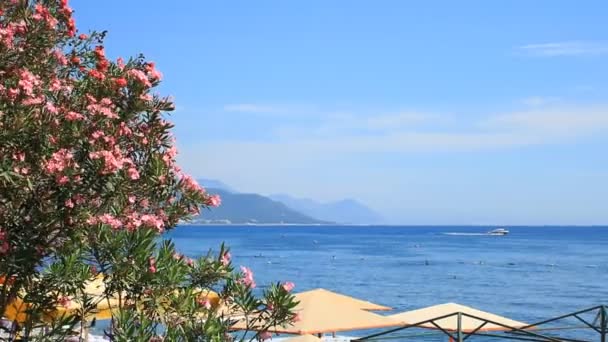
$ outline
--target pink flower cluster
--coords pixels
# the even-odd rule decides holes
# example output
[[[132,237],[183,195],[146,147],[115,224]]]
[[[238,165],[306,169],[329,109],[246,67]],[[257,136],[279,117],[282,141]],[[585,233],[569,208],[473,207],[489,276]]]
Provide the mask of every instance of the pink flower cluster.
[[[86,108],[91,114],[96,115],[101,115],[106,117],[110,119],[115,119],[119,117],[114,111],[114,106],[112,102],[109,98],[103,98],[102,100],[98,101],[90,95],[87,95],[87,99],[89,103]]]
[[[149,80],[147,75],[143,71],[136,69],[132,69],[127,72],[128,76],[140,83],[146,88],[150,88],[152,85]]]
[[[295,284],[292,282],[285,282],[282,286],[282,287],[286,292],[290,292],[295,288]]]
[[[251,288],[255,288],[256,284],[253,277],[253,272],[248,267],[242,266],[240,267],[242,274],[243,272],[243,276],[240,280],[241,283]]]
[[[205,189],[198,184],[191,176],[186,174],[182,174],[181,177],[181,181],[187,191],[197,192],[204,193]]]
[[[93,160],[97,160],[102,159],[104,163],[103,170],[102,168],[101,173],[106,175],[115,173],[120,170],[126,165],[134,165],[131,159],[123,156],[120,150],[116,147],[111,151],[105,150],[94,152],[89,152],[89,157]],[[132,179],[136,175],[132,172],[128,174]],[[137,174],[137,178],[140,176]]]
[[[166,149],[162,156],[162,159],[164,162],[168,167],[172,167],[174,165],[175,161],[175,157],[176,157],[178,153],[177,148],[173,144],[170,148]]]
[[[145,214],[140,217],[140,219],[143,225],[151,228],[155,228],[158,232],[162,232],[164,229],[165,224],[163,219],[157,215]]]
[[[219,195],[215,194],[210,196],[209,196],[206,202],[206,204],[212,207],[219,207],[221,204],[221,198]]]
[[[10,31],[10,25],[9,28],[0,28],[0,43],[9,48],[12,48],[14,33],[11,29]]]
[[[123,226],[123,222],[119,219],[113,215],[106,213],[107,214],[103,214],[96,217],[90,217],[86,222],[91,225],[101,223],[101,224],[105,224],[110,226],[114,229],[118,229],[122,227]]]
[[[223,266],[228,266],[231,260],[231,254],[229,252],[225,252],[220,258],[220,262],[221,262]]]
[[[148,271],[151,273],[156,273],[157,271],[156,265],[156,261],[154,257],[149,257],[149,264]]]
[[[74,161],[72,153],[66,149],[63,148],[58,151],[54,153],[48,161],[43,166],[46,171],[51,174],[55,174],[60,173],[70,167],[78,167],[78,164]]]
[[[128,230],[132,231],[144,226],[144,227],[156,229],[159,233],[164,231],[166,217],[161,213],[157,215],[151,214],[142,214],[135,212],[130,213],[122,216],[122,219],[111,214],[104,214],[90,217],[87,221],[88,224],[105,224],[110,226],[114,229],[126,228]]]
[[[23,68],[19,73],[20,80],[19,78],[18,84],[21,89],[23,94],[27,96],[33,96],[34,92],[34,88],[40,86],[41,82],[40,78],[28,70]]]
[[[60,65],[64,66],[68,64],[68,61],[64,53],[60,50],[54,50],[53,53],[54,56],[57,61]]]
[[[58,20],[54,17],[53,17],[48,8],[41,4],[42,3],[37,3],[35,7],[35,12],[32,16],[33,19],[39,21],[43,20],[47,23],[48,28],[53,29],[57,26],[58,22]]]
[[[153,62],[148,62],[147,64],[146,62],[145,68],[147,72],[147,75],[154,81],[159,81],[162,79],[162,75],[159,71],[155,69],[155,63]]]

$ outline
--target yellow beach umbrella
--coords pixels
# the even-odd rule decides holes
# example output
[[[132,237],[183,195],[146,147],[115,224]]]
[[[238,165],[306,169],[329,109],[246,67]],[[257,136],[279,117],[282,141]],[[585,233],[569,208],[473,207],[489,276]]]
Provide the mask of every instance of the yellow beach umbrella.
[[[298,321],[286,326],[276,326],[266,329],[270,332],[304,335],[330,333],[342,331],[361,330],[398,326],[403,325],[400,321],[366,311],[365,309],[387,309],[382,306],[325,290],[320,289],[296,294],[295,299],[300,302],[293,310],[300,316]],[[234,329],[239,330],[248,328],[243,320],[235,324]]]
[[[297,301],[304,302],[313,300],[319,302],[327,302],[340,307],[345,306],[353,306],[362,310],[375,311],[387,311],[392,310],[392,308],[349,296],[334,292],[320,288],[298,293],[294,295]]]
[[[86,319],[91,319],[95,318],[100,320],[112,318],[112,310],[118,308],[118,298],[111,298],[108,300],[104,297],[105,286],[102,275],[98,275],[95,279],[86,283],[84,292],[91,297],[94,303],[97,303],[95,310]],[[24,302],[22,298],[16,297],[7,307],[3,316],[12,321],[22,323],[27,320],[27,314],[30,304]],[[72,299],[65,305],[59,305],[45,317],[46,322],[70,314],[75,314],[78,310],[82,309],[82,304]]]

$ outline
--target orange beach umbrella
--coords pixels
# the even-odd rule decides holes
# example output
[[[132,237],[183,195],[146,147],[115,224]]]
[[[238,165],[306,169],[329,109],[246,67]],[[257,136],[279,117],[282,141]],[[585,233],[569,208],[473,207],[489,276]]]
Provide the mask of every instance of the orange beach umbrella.
[[[391,318],[366,311],[365,309],[384,310],[389,308],[322,289],[318,289],[301,293],[295,294],[295,300],[300,302],[293,310],[299,315],[299,320],[291,325],[270,327],[269,332],[303,335],[310,334],[318,334],[338,332],[342,331],[361,330],[399,326],[403,324],[399,321]],[[246,328],[245,322],[241,321],[234,326],[237,330]]]

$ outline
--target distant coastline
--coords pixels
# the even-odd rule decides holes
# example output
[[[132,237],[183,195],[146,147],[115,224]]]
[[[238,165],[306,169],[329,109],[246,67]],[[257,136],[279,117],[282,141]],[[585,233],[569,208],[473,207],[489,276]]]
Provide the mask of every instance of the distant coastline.
[[[177,226],[193,226],[204,227],[221,226],[242,227],[246,226],[261,227],[286,227],[293,226],[316,227],[342,227],[346,228],[351,227],[384,227],[407,228],[442,228],[446,227],[479,228],[508,227],[513,228],[599,228],[608,228],[608,224],[596,225],[589,225],[581,224],[577,225],[573,224],[563,225],[550,225],[552,224],[542,225],[535,224],[527,225],[515,225],[493,224],[484,225],[480,224],[364,224],[360,223],[356,224],[340,223],[314,223],[310,224],[306,223],[222,223],[214,222],[210,223],[192,222],[180,222]]]

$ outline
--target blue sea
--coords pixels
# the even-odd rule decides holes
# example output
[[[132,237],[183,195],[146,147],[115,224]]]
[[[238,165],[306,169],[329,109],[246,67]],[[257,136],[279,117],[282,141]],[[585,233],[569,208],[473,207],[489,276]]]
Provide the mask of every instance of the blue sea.
[[[596,227],[509,227],[510,234],[506,236],[471,235],[486,232],[488,227],[447,226],[435,227],[357,226],[181,226],[167,234],[184,254],[194,257],[205,255],[209,249],[217,250],[223,241],[230,247],[235,265],[245,265],[253,269],[258,286],[262,287],[274,281],[294,281],[297,292],[321,287],[392,307],[395,313],[447,302],[455,302],[529,323],[592,306],[608,303],[608,228]],[[580,322],[566,321],[560,326],[581,326]],[[425,339],[446,341],[445,335]],[[584,336],[582,332],[572,331],[573,336]],[[364,336],[366,332],[356,332],[350,335]],[[462,235],[454,235],[445,233],[467,233]]]

